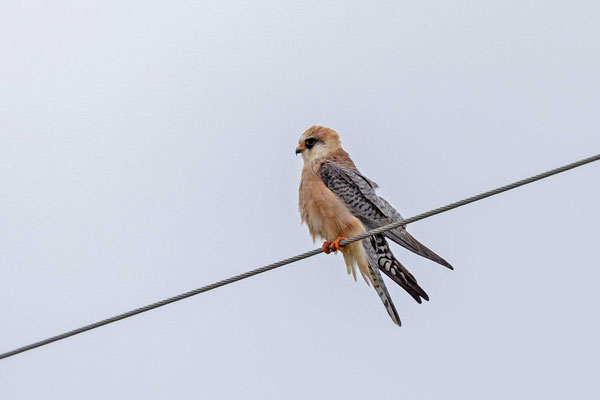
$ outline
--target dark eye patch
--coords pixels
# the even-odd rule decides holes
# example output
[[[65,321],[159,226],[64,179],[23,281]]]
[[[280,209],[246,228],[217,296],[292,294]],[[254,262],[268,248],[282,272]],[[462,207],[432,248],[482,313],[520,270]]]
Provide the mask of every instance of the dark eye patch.
[[[317,141],[315,138],[309,138],[305,140],[305,146],[309,149],[310,149],[314,146]]]

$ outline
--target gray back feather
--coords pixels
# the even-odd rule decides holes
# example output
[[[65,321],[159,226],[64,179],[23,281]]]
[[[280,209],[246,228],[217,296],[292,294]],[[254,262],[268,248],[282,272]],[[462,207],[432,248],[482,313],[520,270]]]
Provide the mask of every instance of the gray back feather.
[[[338,164],[333,161],[322,164],[320,171],[321,178],[325,185],[344,202],[354,216],[358,218],[366,228],[373,229],[394,222],[403,220],[402,216],[384,199],[378,196],[375,192],[376,184],[364,176],[356,168]],[[384,235],[400,245],[420,255],[447,267],[453,269],[448,262],[411,236],[403,226],[383,233]]]

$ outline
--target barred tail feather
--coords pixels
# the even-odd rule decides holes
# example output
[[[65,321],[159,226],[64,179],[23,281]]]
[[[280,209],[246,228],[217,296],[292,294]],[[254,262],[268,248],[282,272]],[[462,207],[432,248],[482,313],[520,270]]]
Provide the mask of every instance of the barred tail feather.
[[[396,309],[394,305],[380,273],[376,266],[374,267],[369,264],[369,270],[371,274],[374,289],[375,289],[388,313],[392,320],[396,325],[401,326],[401,321]]]
[[[362,276],[367,284],[372,284],[393,322],[399,326],[401,325],[401,321],[383,280],[382,276],[379,271],[377,261],[371,257],[372,251],[365,247],[363,243],[359,242],[355,242],[345,246],[343,252],[344,257],[349,273],[352,272],[356,280],[355,267],[357,266]]]
[[[422,299],[429,301],[427,293],[420,287],[415,278],[393,255],[383,234],[379,234],[364,240],[363,242],[369,242],[365,244],[366,251],[375,264],[389,277],[400,286],[419,303],[422,303]]]

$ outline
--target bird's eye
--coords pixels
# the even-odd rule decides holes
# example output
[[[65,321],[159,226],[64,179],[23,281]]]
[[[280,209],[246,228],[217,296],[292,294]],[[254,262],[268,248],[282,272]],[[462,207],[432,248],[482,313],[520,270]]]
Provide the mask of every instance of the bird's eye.
[[[309,138],[305,140],[305,146],[309,149],[311,149],[313,147],[317,140],[314,138]]]

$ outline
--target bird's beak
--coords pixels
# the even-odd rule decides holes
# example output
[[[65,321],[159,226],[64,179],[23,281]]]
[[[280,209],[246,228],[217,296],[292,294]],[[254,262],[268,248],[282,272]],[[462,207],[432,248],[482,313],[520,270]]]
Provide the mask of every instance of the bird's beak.
[[[305,147],[300,145],[296,148],[295,153],[297,155],[301,153],[305,150]]]

